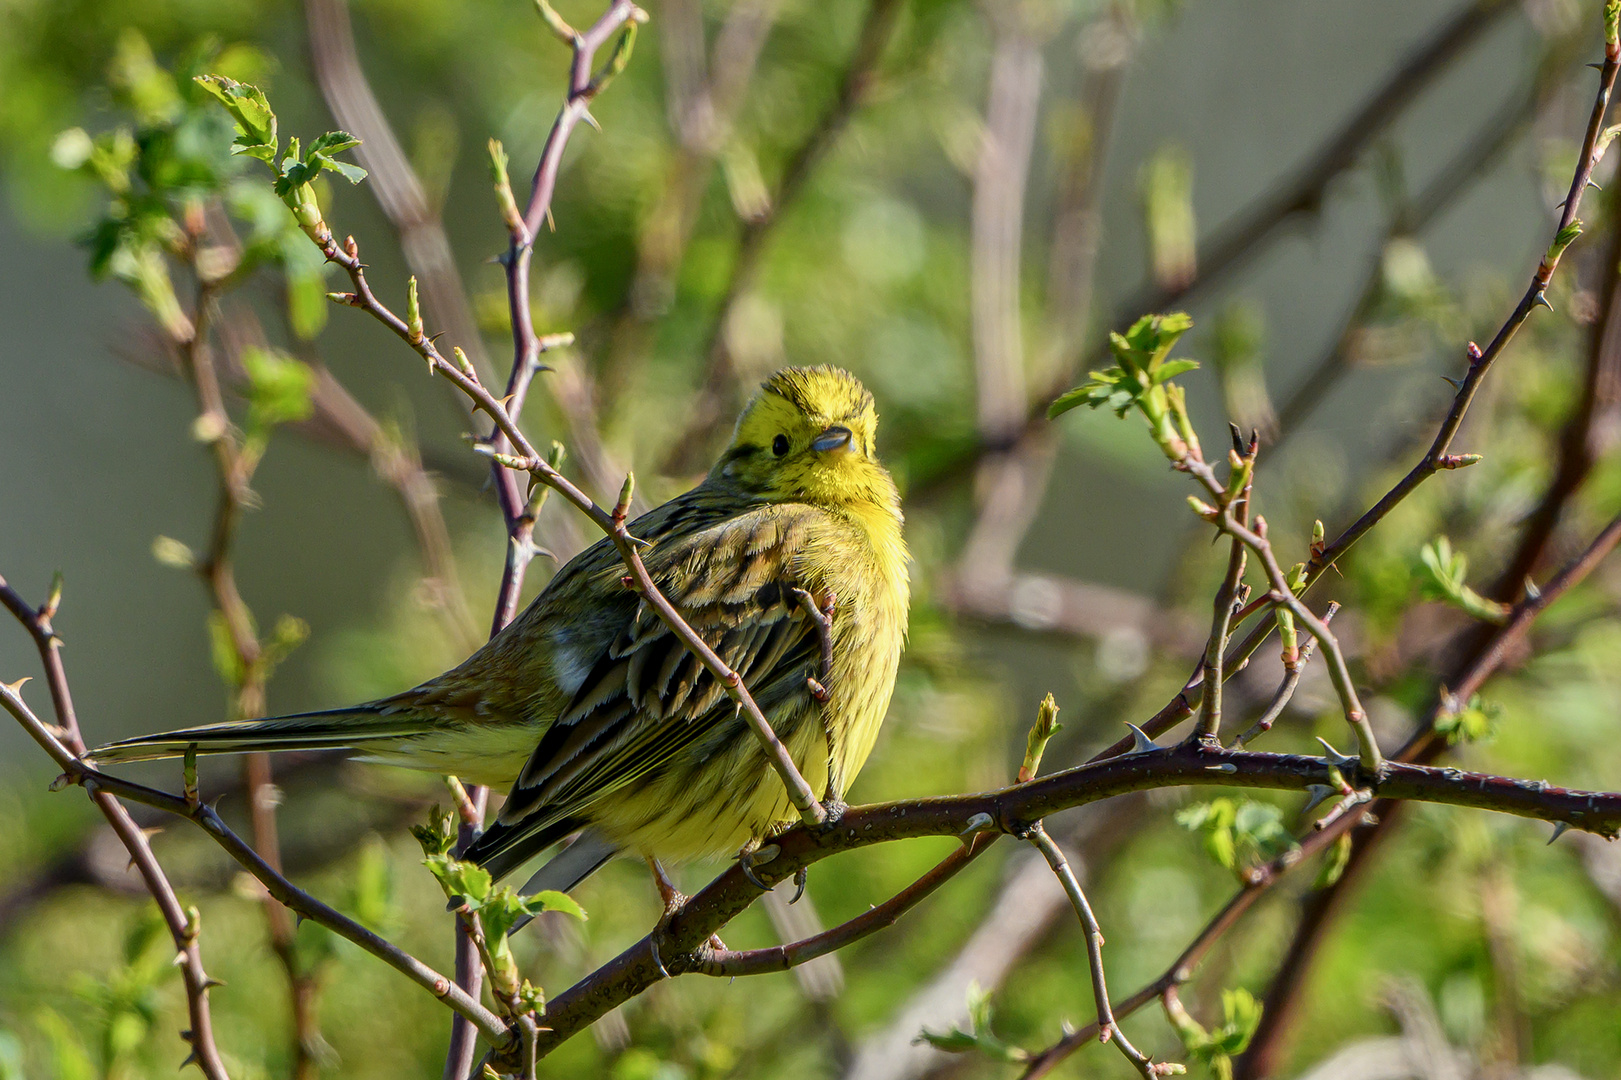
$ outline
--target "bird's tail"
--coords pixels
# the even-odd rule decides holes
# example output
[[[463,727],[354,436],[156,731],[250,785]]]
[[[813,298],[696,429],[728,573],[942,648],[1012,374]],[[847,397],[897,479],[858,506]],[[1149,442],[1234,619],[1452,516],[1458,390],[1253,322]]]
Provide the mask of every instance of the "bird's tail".
[[[194,746],[199,755],[269,751],[335,749],[363,749],[380,741],[396,739],[422,733],[422,721],[402,711],[384,712],[379,705],[364,705],[355,707],[259,719],[224,722],[125,739],[94,750],[87,756],[92,765],[102,765],[182,756]]]

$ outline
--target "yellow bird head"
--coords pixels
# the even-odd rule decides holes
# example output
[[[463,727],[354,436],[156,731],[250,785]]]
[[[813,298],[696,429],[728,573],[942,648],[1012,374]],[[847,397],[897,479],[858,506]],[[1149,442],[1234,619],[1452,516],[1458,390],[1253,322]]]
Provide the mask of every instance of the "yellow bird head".
[[[834,367],[792,367],[781,370],[769,378],[740,415],[731,444],[710,475],[770,501],[798,501],[837,506],[894,502],[894,484],[875,457],[877,414],[872,396],[852,374]]]

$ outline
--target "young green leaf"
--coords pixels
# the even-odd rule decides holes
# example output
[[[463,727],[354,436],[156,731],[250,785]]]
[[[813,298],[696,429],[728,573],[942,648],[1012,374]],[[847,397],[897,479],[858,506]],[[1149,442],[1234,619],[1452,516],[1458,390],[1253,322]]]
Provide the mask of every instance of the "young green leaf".
[[[195,76],[193,80],[220,101],[238,123],[241,133],[236,141],[233,153],[247,154],[268,162],[274,162],[277,148],[277,121],[265,95],[257,86],[238,82],[223,75],[210,74]]]

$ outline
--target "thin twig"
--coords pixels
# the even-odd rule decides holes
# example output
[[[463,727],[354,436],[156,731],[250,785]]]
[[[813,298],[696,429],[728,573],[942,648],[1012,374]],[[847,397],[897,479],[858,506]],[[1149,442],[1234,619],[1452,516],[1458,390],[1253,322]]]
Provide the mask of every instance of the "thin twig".
[[[103,773],[86,765],[79,754],[65,746],[57,734],[36,717],[13,688],[0,683],[0,702],[63,770],[65,778],[92,791],[139,802],[195,822],[286,907],[322,925],[399,970],[456,1011],[470,1018],[484,1035],[497,1044],[505,1044],[511,1036],[504,1022],[442,975],[382,937],[293,885],[229,828],[211,806]]]
[[[1306,668],[1317,646],[1318,640],[1313,636],[1301,647],[1297,661],[1292,667],[1287,667],[1284,676],[1267,707],[1253,725],[1240,734],[1234,741],[1233,747],[1240,748],[1269,731],[1292,699]],[[1339,604],[1330,602],[1324,614],[1323,623],[1329,624],[1339,609]]]
[[[827,815],[741,679],[686,622],[655,585],[636,548],[640,541],[629,533],[626,522],[616,520],[538,455],[504,406],[477,379],[476,374],[446,360],[430,337],[415,332],[375,296],[368,282],[353,237],[348,237],[342,250],[328,233],[320,244],[325,256],[349,274],[355,292],[341,296],[343,303],[363,309],[397,335],[428,362],[433,373],[448,379],[472,399],[477,409],[492,417],[499,434],[510,441],[517,454],[509,456],[484,447],[494,462],[511,470],[528,472],[564,497],[610,537],[630,573],[633,587],[643,595],[661,619],[705,667],[740,708],[788,790],[789,797],[805,822],[821,822]]]
[[[1082,924],[1097,1014],[1097,1038],[1104,1042],[1112,1041],[1143,1077],[1151,1078],[1171,1071],[1155,1065],[1148,1056],[1137,1050],[1117,1024],[1110,1005],[1101,950],[1104,940],[1100,927],[1086,896],[1063,854],[1046,833],[1041,823],[1037,822],[1028,831],[1025,838],[1040,851],[1061,883]]]
[[[118,800],[106,791],[86,789],[129,854],[165,922],[175,946],[185,986],[190,1027],[181,1035],[192,1048],[187,1063],[195,1063],[209,1080],[228,1080],[228,1075],[214,1039],[208,991],[219,983],[205,973],[200,948],[200,928],[191,909],[184,909],[151,848],[148,837]],[[53,737],[71,757],[86,752],[60,652],[61,642],[51,623],[61,599],[61,584],[56,583],[46,604],[36,609],[26,601],[0,576],[0,600],[34,640],[44,670],[57,722]],[[21,706],[20,683],[5,688],[9,709],[12,697]]]

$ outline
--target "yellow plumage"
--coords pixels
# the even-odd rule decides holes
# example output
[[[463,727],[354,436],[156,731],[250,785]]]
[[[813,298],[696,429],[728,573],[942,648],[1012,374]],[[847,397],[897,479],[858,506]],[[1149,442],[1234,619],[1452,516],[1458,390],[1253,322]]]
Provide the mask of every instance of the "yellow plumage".
[[[574,831],[590,827],[612,847],[673,860],[732,852],[797,820],[782,783],[721,687],[622,580],[625,571],[614,548],[604,540],[570,561],[515,621],[460,666],[405,693],[349,710],[203,727],[115,743],[94,754],[102,762],[173,756],[195,744],[202,753],[321,746],[350,746],[368,760],[447,773],[511,790],[497,820],[468,854],[501,875]],[[906,631],[910,579],[897,491],[874,454],[877,417],[871,397],[853,376],[833,368],[788,368],[770,378],[740,416],[730,447],[699,486],[630,523],[630,533],[651,543],[642,556],[654,581],[700,635],[740,674],[817,796],[839,798],[864,764],[885,716]],[[832,666],[823,672],[822,640],[800,589],[831,614]]]

